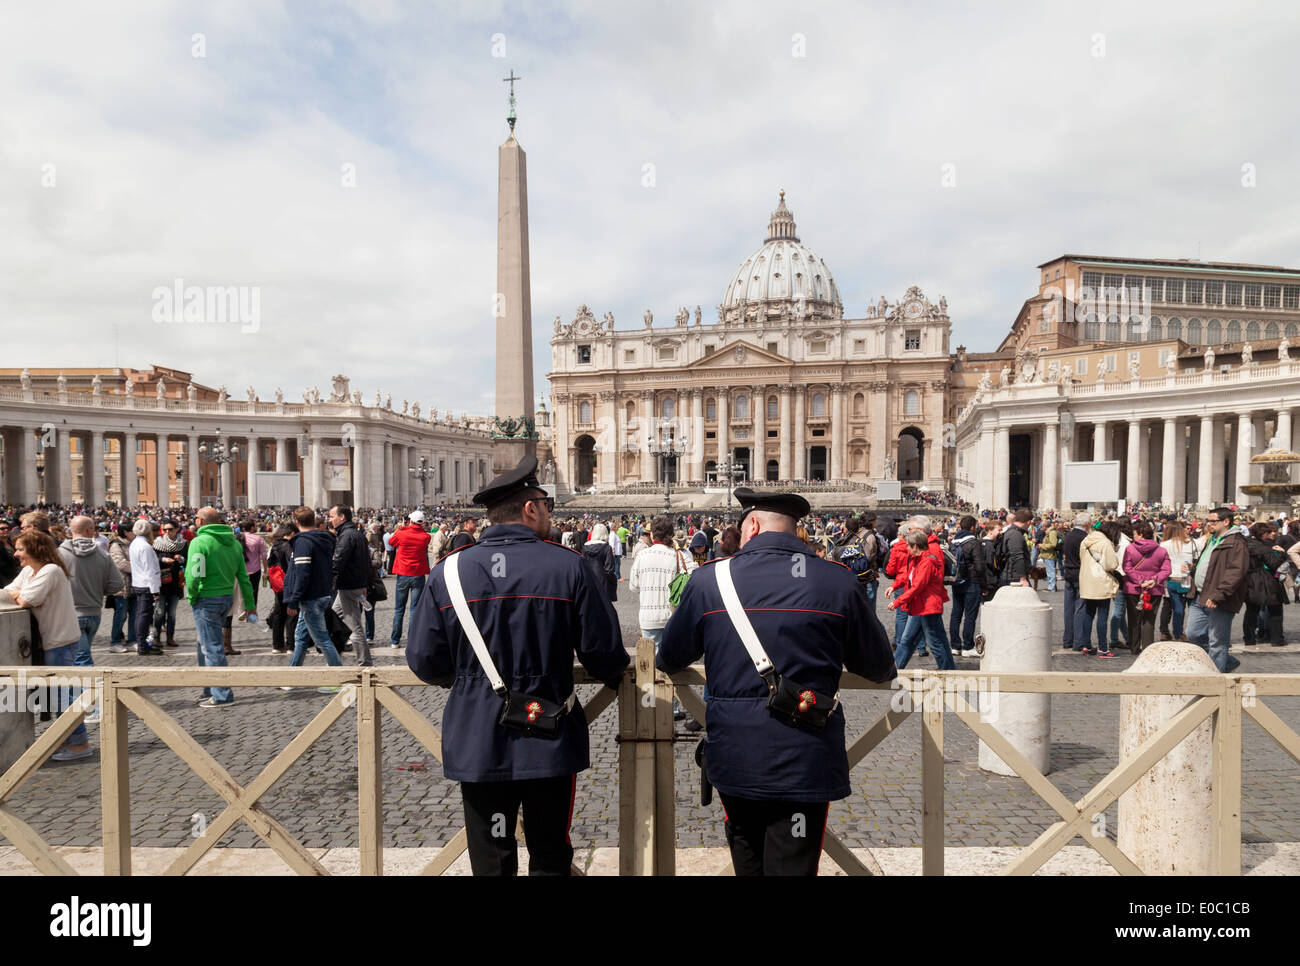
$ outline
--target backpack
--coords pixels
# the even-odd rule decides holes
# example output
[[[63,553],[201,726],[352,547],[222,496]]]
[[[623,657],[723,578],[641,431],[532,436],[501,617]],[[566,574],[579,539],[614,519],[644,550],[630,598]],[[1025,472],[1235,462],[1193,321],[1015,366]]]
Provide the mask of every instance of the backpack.
[[[993,541],[991,558],[987,563],[991,576],[995,576],[1000,580],[1003,571],[1007,565],[1008,557],[1008,551],[1006,543],[1006,531],[1004,531]]]
[[[957,568],[958,563],[955,555],[950,548],[946,546],[941,548],[944,564],[943,582],[946,586],[952,584],[956,578]]]
[[[284,570],[278,565],[273,565],[268,568],[267,575],[268,583],[274,593],[282,593],[284,584]]]
[[[972,559],[970,555],[972,551],[967,547],[978,539],[974,537],[965,537],[948,543],[955,561],[953,582],[965,582],[971,579],[974,571]]]
[[[878,549],[874,540],[864,544],[860,537],[842,546],[839,551],[838,558],[855,576],[860,583],[866,584],[879,579],[876,564],[876,556]]]

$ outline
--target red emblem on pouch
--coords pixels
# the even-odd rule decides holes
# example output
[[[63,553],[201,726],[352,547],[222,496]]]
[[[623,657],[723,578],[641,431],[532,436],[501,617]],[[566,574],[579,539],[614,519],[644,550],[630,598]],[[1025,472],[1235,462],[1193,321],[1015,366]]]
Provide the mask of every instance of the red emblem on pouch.
[[[539,702],[533,701],[528,704],[526,708],[528,715],[529,724],[535,722],[542,713],[543,709]]]
[[[802,713],[808,711],[810,707],[816,705],[816,695],[810,690],[805,690],[799,693],[799,700],[798,710]]]

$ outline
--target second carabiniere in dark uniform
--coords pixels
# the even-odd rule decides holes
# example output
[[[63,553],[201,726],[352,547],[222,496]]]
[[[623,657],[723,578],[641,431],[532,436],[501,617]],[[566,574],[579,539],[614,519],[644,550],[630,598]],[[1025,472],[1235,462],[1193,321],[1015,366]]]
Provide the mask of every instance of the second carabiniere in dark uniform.
[[[848,568],[820,558],[794,534],[798,519],[810,512],[807,500],[795,494],[760,493],[744,488],[735,491],[743,509],[740,550],[732,557],[713,561],[694,572],[663,635],[656,663],[670,674],[703,657],[709,689],[704,764],[709,781],[720,793],[725,812],[725,829],[736,875],[816,874],[829,802],[850,795],[844,713],[838,705],[839,680],[843,669],[877,682],[892,680],[897,673],[886,635]]]
[[[409,666],[423,681],[451,688],[442,725],[443,772],[447,778],[461,782],[471,867],[475,875],[514,875],[517,870],[516,818],[522,806],[532,874],[568,875],[573,853],[568,833],[577,773],[589,767],[588,730],[574,691],[574,655],[592,675],[615,688],[629,661],[615,612],[578,553],[549,542],[551,502],[535,477],[536,459],[528,458],[475,495],[474,502],[486,505],[490,524],[478,542],[445,556],[433,570],[414,610],[407,656]]]

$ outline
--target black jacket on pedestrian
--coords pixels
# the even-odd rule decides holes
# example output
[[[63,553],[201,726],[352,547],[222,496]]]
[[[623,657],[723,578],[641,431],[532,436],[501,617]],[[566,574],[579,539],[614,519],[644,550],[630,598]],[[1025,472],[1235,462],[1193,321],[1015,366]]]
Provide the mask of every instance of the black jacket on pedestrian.
[[[316,529],[300,532],[288,540],[291,546],[290,566],[286,573],[282,597],[285,606],[297,608],[299,601],[327,597],[333,588],[333,568],[332,564],[335,541],[333,535],[323,530]]]
[[[1062,576],[1066,581],[1077,584],[1081,567],[1080,552],[1080,547],[1087,534],[1085,529],[1075,526],[1066,535],[1062,544]]]
[[[335,590],[350,590],[368,587],[371,572],[370,555],[370,548],[363,534],[351,521],[346,521],[336,528],[334,550],[332,560],[332,570]]]
[[[616,574],[613,551],[606,541],[583,543],[581,550],[584,561],[606,594],[607,599],[611,602],[617,601],[618,578]]]
[[[1002,535],[1002,541],[1006,557],[1002,575],[1002,585],[1015,584],[1029,575],[1029,553],[1025,530],[1013,523],[1007,526]]]

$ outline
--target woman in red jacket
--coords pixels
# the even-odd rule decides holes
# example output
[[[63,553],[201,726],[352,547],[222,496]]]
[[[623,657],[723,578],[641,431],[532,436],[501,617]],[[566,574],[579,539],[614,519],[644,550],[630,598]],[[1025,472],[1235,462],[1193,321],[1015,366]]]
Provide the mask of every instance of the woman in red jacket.
[[[906,539],[909,557],[887,594],[892,597],[888,605],[890,609],[905,607],[909,616],[901,637],[896,641],[895,662],[900,670],[905,668],[914,651],[917,640],[923,633],[928,647],[937,660],[939,670],[955,669],[955,665],[942,619],[943,605],[949,598],[943,584],[944,561],[937,537],[917,530],[908,534]]]

